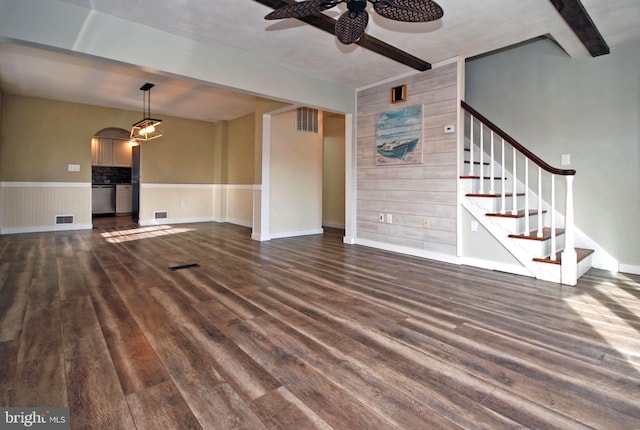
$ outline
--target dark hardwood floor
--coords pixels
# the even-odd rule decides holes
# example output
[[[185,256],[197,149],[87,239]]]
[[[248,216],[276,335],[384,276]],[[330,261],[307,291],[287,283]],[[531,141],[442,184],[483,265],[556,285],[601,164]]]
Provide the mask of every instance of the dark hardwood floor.
[[[440,263],[342,243],[339,233],[260,242],[251,241],[249,229],[227,224],[206,223],[147,227],[100,225],[90,231],[0,236],[0,406],[70,406],[72,428],[136,429],[348,429],[559,428],[640,429],[640,277],[592,270],[573,288],[508,274]],[[196,263],[200,266],[171,271],[169,267]]]

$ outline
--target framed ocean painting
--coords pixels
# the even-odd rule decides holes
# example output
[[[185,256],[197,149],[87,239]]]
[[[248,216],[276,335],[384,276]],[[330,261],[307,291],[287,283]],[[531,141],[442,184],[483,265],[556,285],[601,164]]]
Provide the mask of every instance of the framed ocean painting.
[[[423,162],[422,153],[422,105],[416,105],[397,110],[378,114],[376,122],[376,165],[388,165],[419,164]]]

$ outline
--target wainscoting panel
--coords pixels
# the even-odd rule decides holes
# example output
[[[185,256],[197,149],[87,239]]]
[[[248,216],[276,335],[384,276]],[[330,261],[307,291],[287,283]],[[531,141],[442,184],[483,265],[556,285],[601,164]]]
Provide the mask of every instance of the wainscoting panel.
[[[91,229],[91,183],[75,182],[0,182],[1,220],[0,233],[5,234],[50,231]],[[56,217],[64,216],[65,223],[56,224]]]
[[[141,191],[140,214],[140,224],[145,225],[216,221],[217,222],[224,222],[251,227],[253,220],[253,185],[215,184],[142,184]],[[153,215],[158,212],[167,212],[167,217],[158,219]]]
[[[213,221],[213,192],[214,186],[210,184],[141,184],[140,212],[139,221],[140,225],[168,224]],[[166,212],[167,216],[157,220],[153,215],[158,212]]]

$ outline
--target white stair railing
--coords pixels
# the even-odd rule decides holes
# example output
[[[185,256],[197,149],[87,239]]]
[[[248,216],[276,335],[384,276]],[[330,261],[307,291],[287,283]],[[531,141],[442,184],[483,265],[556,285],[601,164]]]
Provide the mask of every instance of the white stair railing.
[[[506,214],[506,200],[509,196],[506,192],[508,179],[511,178],[511,193],[512,205],[510,213],[514,216],[518,216],[518,184],[523,184],[524,192],[524,235],[535,235],[540,238],[544,237],[544,227],[550,227],[550,248],[549,259],[557,260],[557,225],[556,208],[564,206],[564,248],[561,254],[562,272],[562,284],[575,285],[577,278],[577,255],[575,249],[574,204],[573,199],[573,182],[575,170],[554,168],[546,163],[462,100],[461,104],[469,119],[469,132],[466,136],[470,143],[469,152],[469,161],[468,176],[479,178],[479,193],[484,194],[485,166],[485,159],[489,157],[490,193],[495,194],[494,180],[495,176],[494,166],[498,164],[495,153],[494,136],[498,135],[502,140],[499,150],[499,165],[502,170],[498,179],[500,183],[500,214]],[[564,177],[566,186],[564,202],[556,203],[556,177]],[[537,199],[533,197],[533,192],[529,188],[530,174],[529,163],[535,164],[538,168],[532,170],[537,172]],[[532,232],[530,217],[535,213],[537,220],[537,226]],[[550,213],[548,223],[544,223],[545,201]],[[485,150],[485,133],[489,133],[490,143],[489,151]],[[507,166],[505,162],[511,158],[511,165]],[[532,202],[535,206],[535,210],[529,210]],[[518,163],[524,168],[519,170]],[[511,157],[506,157],[509,151]],[[544,184],[549,185],[545,189]]]

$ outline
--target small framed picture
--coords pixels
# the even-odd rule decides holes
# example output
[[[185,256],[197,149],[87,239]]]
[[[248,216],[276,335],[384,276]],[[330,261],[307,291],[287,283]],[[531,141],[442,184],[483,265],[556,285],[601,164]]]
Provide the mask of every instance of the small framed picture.
[[[391,103],[394,103],[405,102],[407,98],[407,86],[408,85],[404,84],[399,86],[393,87],[391,89]]]

